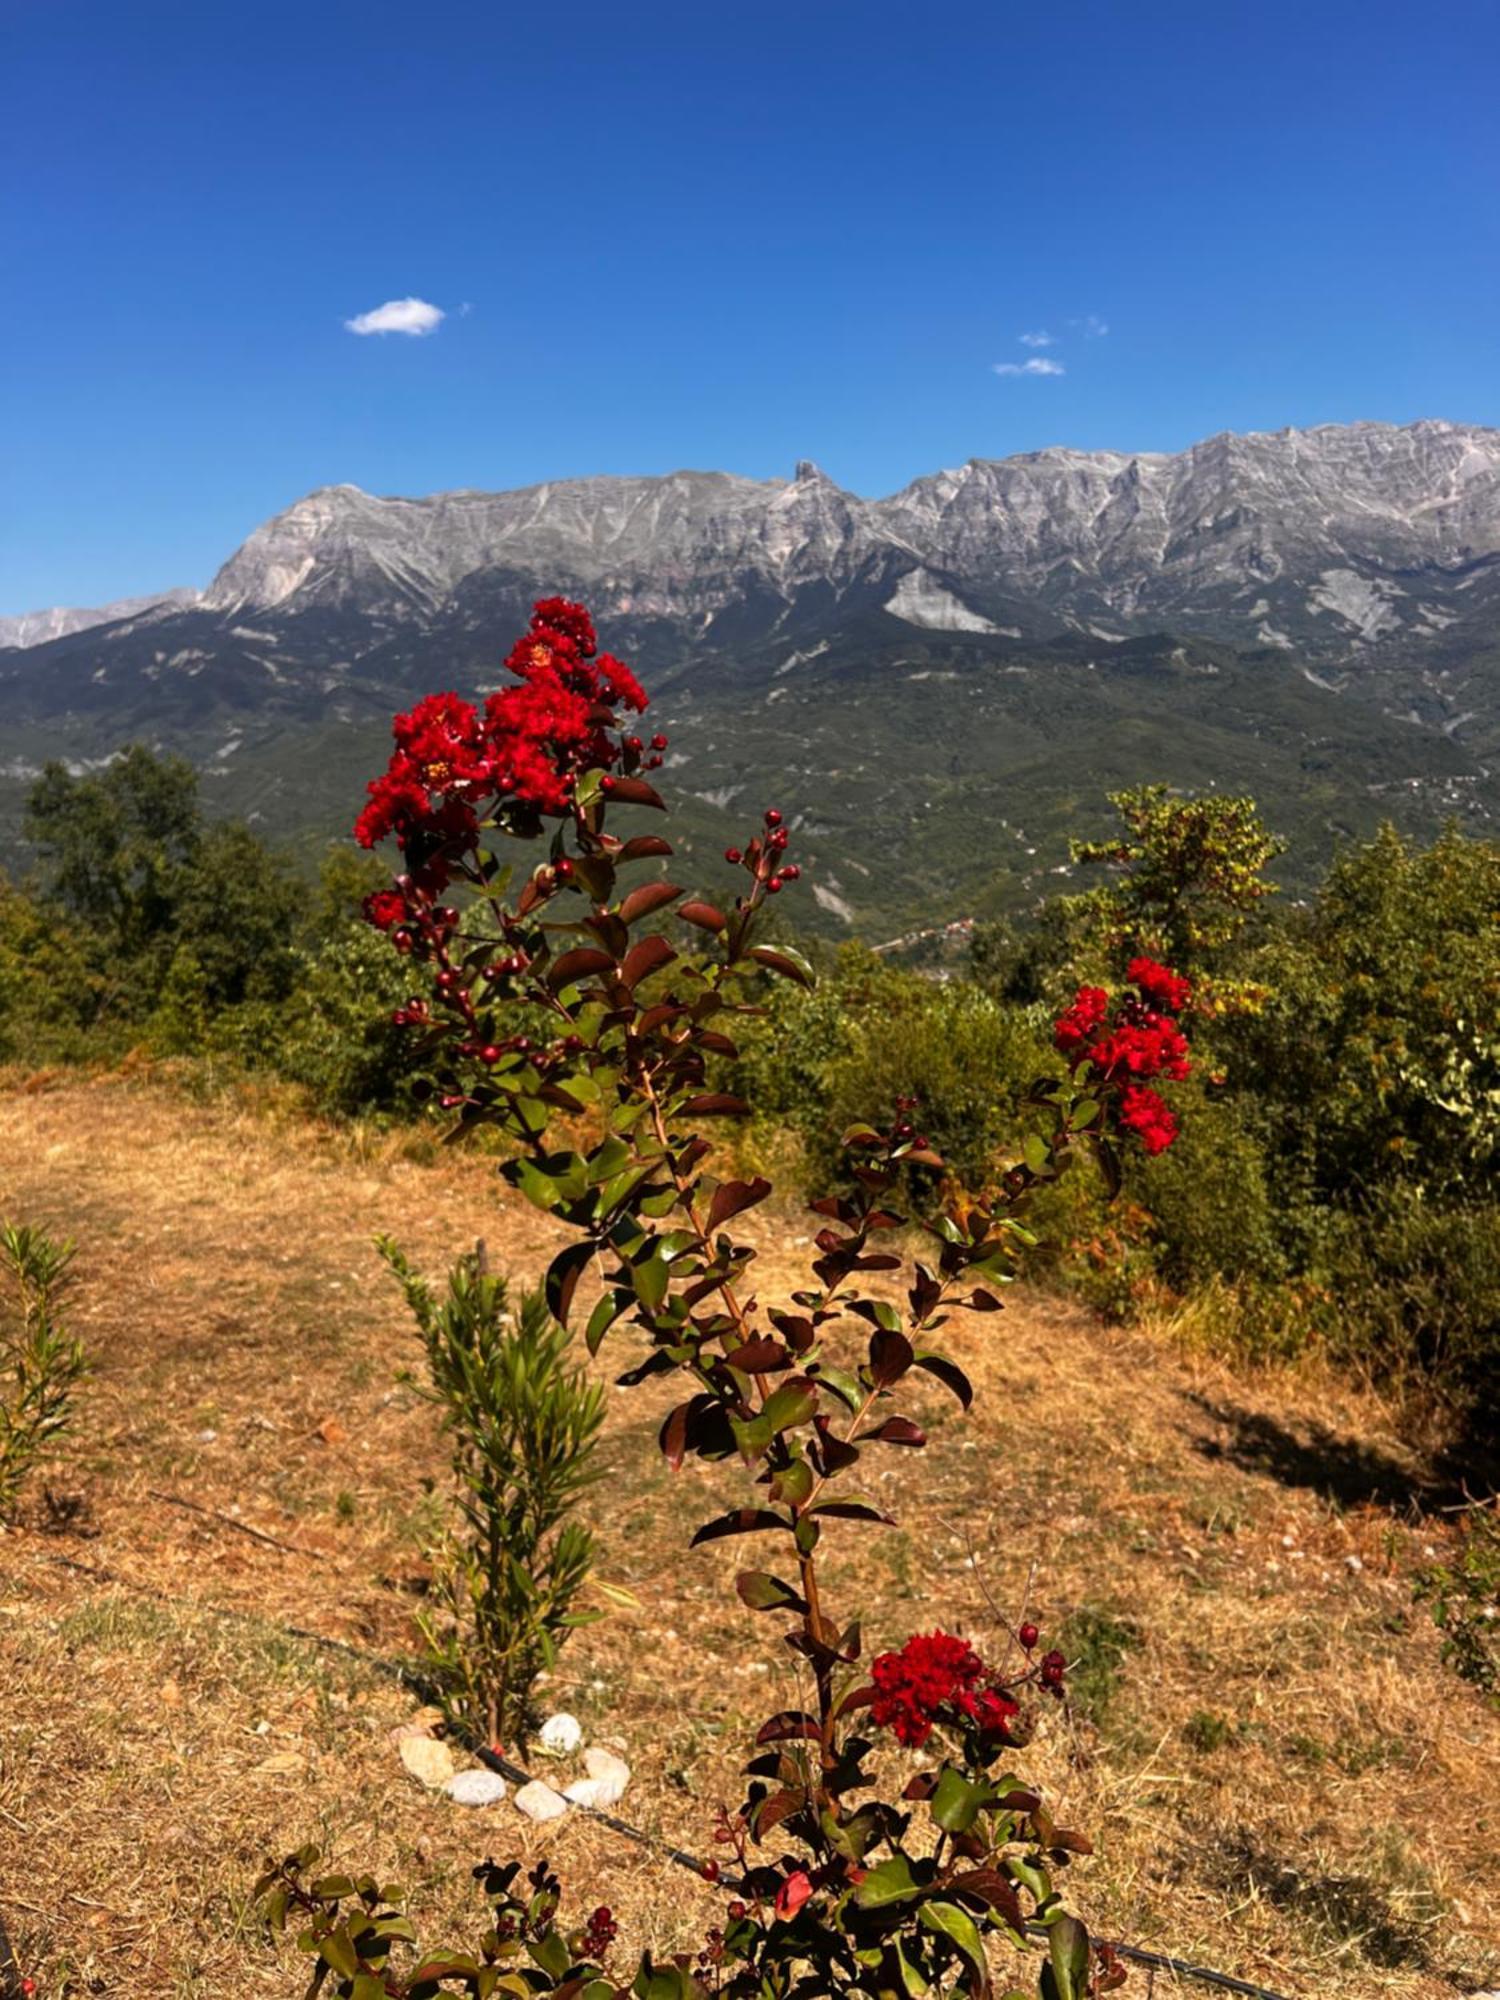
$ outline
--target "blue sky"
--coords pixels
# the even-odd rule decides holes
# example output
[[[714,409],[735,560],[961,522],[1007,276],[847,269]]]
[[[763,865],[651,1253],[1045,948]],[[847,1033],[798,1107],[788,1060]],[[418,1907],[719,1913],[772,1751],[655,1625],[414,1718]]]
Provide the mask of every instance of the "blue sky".
[[[203,581],[257,521],[325,482],[406,493],[688,465],[783,477],[804,456],[859,492],[885,492],[936,466],[1058,443],[1171,450],[1212,432],[1372,417],[1500,422],[1500,8],[1492,1],[1070,0],[1067,6],[759,0],[391,4],[8,0],[3,31],[6,310],[0,316],[5,448],[0,510],[0,613]],[[351,333],[345,321],[407,297],[445,313],[429,335]]]

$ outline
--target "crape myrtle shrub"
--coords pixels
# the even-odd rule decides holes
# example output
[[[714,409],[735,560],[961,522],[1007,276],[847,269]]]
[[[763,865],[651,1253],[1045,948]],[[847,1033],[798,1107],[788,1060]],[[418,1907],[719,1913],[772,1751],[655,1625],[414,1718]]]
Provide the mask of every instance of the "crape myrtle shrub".
[[[924,1375],[968,1407],[973,1389],[939,1341],[953,1307],[993,1315],[1030,1239],[1021,1212],[1086,1152],[1117,1185],[1122,1153],[1165,1154],[1179,1129],[1164,1091],[1188,1076],[1188,983],[1152,959],[1133,960],[1122,985],[1080,987],[1053,1027],[1060,1070],[1033,1085],[1022,1152],[984,1195],[944,1202],[935,1191],[945,1165],[910,1095],[842,1133],[843,1183],[812,1202],[818,1226],[804,1282],[782,1297],[761,1297],[739,1219],[773,1193],[765,1177],[737,1178],[706,1132],[750,1107],[724,1084],[742,1023],[812,976],[794,947],[764,940],[761,913],[800,873],[776,809],[726,859],[739,893],[713,902],[660,876],[671,845],[617,810],[663,806],[648,777],[667,745],[632,728],[647,699],[627,667],[599,649],[582,606],[544,600],[507,662],[516,679],[479,709],[453,695],[433,695],[395,723],[396,750],[358,825],[362,842],[399,841],[401,872],[366,907],[409,969],[412,991],[396,1013],[459,1130],[497,1127],[517,1149],[500,1169],[519,1191],[572,1232],[544,1279],[546,1303],[562,1324],[584,1322],[591,1352],[631,1332],[621,1387],[667,1377],[677,1394],[656,1441],[668,1463],[738,1461],[746,1498],[698,1528],[692,1545],[729,1538],[747,1545],[735,1591],[801,1664],[802,1704],[767,1716],[753,1739],[742,1803],[718,1809],[708,1879],[724,1882],[725,1913],[698,1950],[666,1963],[624,1961],[607,1903],[565,1925],[555,1877],[488,1861],[475,1871],[492,1908],[475,1948],[421,1959],[391,1895],[372,1880],[309,1877],[305,1852],[269,1869],[260,1887],[273,1923],[291,1921],[340,1994],[535,1993],[605,1996],[992,1994],[995,1964],[1040,1951],[1042,1995],[1073,2000],[1117,1986],[1121,1969],[1062,1903],[1056,1877],[1089,1842],[1057,1824],[1016,1766],[1037,1710],[1063,1693],[1067,1661],[1029,1621],[1003,1634],[989,1659],[965,1637],[936,1628],[868,1653],[858,1614],[831,1601],[822,1545],[891,1524],[864,1490],[878,1457],[926,1444],[908,1392]],[[884,1736],[926,1758],[894,1797],[867,1762]]]

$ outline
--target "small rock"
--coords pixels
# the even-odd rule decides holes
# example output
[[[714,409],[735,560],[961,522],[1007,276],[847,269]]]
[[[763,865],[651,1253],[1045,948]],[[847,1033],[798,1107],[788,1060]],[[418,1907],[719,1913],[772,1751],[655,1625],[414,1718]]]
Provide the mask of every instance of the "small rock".
[[[426,1787],[436,1790],[444,1789],[455,1773],[455,1758],[447,1744],[429,1736],[413,1736],[402,1740],[398,1747],[402,1761],[409,1773]]]
[[[418,1710],[408,1720],[389,1729],[386,1739],[397,1748],[403,1741],[413,1738],[432,1736],[444,1719],[442,1710],[431,1705]]]
[[[1361,1558],[1356,1554],[1351,1553],[1344,1558],[1345,1567],[1352,1573],[1357,1574],[1363,1570],[1363,1564]]]
[[[487,1806],[504,1800],[507,1792],[506,1782],[499,1775],[484,1768],[476,1767],[457,1772],[448,1782],[444,1788],[447,1795],[459,1804],[475,1807]]]
[[[302,1773],[305,1768],[305,1760],[299,1753],[292,1751],[275,1752],[255,1767],[257,1773],[269,1775],[293,1775]]]
[[[201,1430],[197,1435],[198,1441],[203,1444],[211,1444],[217,1441],[218,1433],[216,1429],[209,1427]]]
[[[589,1776],[565,1788],[564,1796],[575,1803],[597,1809],[612,1807],[623,1795],[631,1775],[629,1766],[611,1752],[600,1747],[591,1747],[585,1753],[584,1760]]]
[[[533,1780],[516,1791],[513,1803],[527,1817],[538,1822],[549,1821],[567,1813],[569,1801],[541,1780]]]
[[[542,1727],[539,1738],[540,1747],[551,1756],[566,1756],[577,1750],[582,1742],[582,1728],[576,1717],[569,1713],[561,1712],[550,1717]]]

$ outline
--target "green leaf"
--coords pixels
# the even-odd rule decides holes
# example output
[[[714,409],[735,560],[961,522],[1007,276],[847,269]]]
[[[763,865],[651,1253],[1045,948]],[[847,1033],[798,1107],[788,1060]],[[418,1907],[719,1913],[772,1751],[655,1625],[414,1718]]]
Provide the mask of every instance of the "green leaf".
[[[653,1311],[661,1305],[669,1286],[670,1272],[666,1262],[657,1252],[631,1267],[632,1282],[637,1295],[648,1308]]]
[[[919,1913],[919,1921],[928,1929],[951,1940],[968,1963],[982,1987],[988,1985],[988,1971],[981,1934],[973,1918],[957,1904],[939,1900],[924,1902]]]
[[[518,1158],[505,1163],[501,1172],[527,1199],[540,1208],[551,1211],[557,1204],[559,1192],[554,1178],[540,1169],[530,1159]]]
[[[346,1928],[341,1927],[320,1939],[318,1948],[319,1954],[333,1971],[343,1977],[352,1979],[360,1970],[358,1954]]]
[[[570,1955],[565,1941],[556,1930],[549,1930],[541,1939],[527,1945],[530,1955],[536,1964],[555,1981],[561,1979],[568,1969],[570,1962]]]
[[[764,1611],[781,1609],[803,1611],[807,1608],[804,1599],[788,1584],[766,1572],[744,1571],[736,1577],[736,1591],[742,1601],[750,1608]]]
[[[1051,1925],[1048,1938],[1049,1964],[1046,1970],[1050,1972],[1056,2000],[1085,2000],[1089,1982],[1090,1943],[1087,1929],[1075,1916],[1063,1915]]]
[[[969,1780],[951,1764],[943,1769],[930,1802],[932,1817],[939,1827],[950,1833],[966,1833],[974,1824],[981,1810],[993,1798],[989,1786]]]
[[[585,1333],[586,1343],[591,1356],[596,1356],[611,1325],[632,1302],[632,1294],[621,1289],[602,1296],[592,1310]]]
[[[817,1406],[817,1387],[805,1376],[790,1380],[775,1389],[767,1399],[760,1414],[774,1435],[805,1422]]]
[[[923,1893],[921,1886],[913,1879],[909,1862],[904,1855],[894,1855],[870,1870],[855,1891],[855,1900],[860,1908],[876,1909],[917,1898]]]

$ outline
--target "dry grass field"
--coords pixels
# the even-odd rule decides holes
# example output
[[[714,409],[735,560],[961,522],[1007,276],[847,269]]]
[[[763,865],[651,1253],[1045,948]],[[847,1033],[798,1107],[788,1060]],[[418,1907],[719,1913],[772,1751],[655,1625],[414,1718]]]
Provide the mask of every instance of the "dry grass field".
[[[306,1839],[406,1884],[425,1935],[476,1910],[467,1871],[486,1852],[548,1853],[581,1905],[614,1904],[629,1943],[684,1941],[713,1919],[712,1890],[581,1817],[538,1831],[504,1805],[475,1813],[418,1788],[387,1738],[418,1698],[371,1656],[407,1654],[446,1455],[429,1409],[396,1377],[418,1354],[400,1299],[370,1245],[386,1229],[434,1273],[481,1235],[499,1264],[534,1275],[560,1237],[505,1190],[486,1161],[316,1128],[269,1110],[124,1077],[14,1080],[0,1098],[0,1212],[77,1238],[74,1321],[97,1359],[72,1451],[0,1546],[0,1912],[44,2000],[87,1994],[202,2000],[300,1992],[295,1955],[273,1953],[246,1912],[246,1891],[262,1858]],[[1437,1634],[1411,1599],[1411,1571],[1449,1530],[1423,1494],[1390,1412],[1326,1378],[1243,1376],[1029,1295],[1004,1318],[954,1322],[951,1345],[980,1390],[971,1419],[934,1392],[928,1453],[891,1458],[881,1475],[908,1526],[834,1545],[834,1597],[883,1642],[936,1619],[979,1638],[1026,1594],[1046,1634],[1079,1660],[1069,1712],[1050,1711],[1026,1764],[1098,1844],[1070,1878],[1073,1898],[1098,1931],[1214,1964],[1290,1995],[1435,1999],[1500,1983],[1500,1720],[1439,1664]],[[549,1693],[633,1765],[624,1816],[689,1847],[704,1847],[717,1798],[733,1798],[746,1727],[795,1695],[793,1663],[767,1665],[770,1628],[735,1602],[723,1545],[684,1554],[710,1487],[738,1498],[733,1470],[665,1472],[652,1445],[665,1390],[618,1391],[605,1442],[604,1572],[641,1598],[576,1639]],[[788,1281],[807,1221],[762,1213],[762,1295]]]

